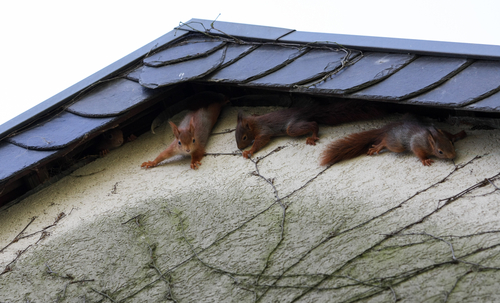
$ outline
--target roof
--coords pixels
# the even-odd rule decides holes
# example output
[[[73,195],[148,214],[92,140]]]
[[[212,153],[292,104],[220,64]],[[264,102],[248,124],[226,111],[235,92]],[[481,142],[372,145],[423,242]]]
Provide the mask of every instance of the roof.
[[[0,205],[18,197],[81,160],[83,151],[104,131],[117,127],[123,130],[126,136],[137,130],[139,122],[143,124],[141,130],[146,131],[157,113],[190,94],[185,85],[193,83],[217,90],[231,91],[227,88],[239,88],[238,93],[233,89],[231,97],[256,89],[269,91],[346,98],[430,107],[466,113],[487,113],[495,115],[500,113],[500,46],[414,40],[300,32],[289,29],[193,19],[138,50],[0,126]]]

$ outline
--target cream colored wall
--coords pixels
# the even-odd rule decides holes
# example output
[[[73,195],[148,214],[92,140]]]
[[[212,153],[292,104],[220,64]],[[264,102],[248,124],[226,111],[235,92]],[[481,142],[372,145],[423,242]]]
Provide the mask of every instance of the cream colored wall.
[[[199,171],[190,170],[188,158],[177,158],[153,169],[140,169],[141,162],[155,158],[174,137],[166,122],[155,134],[148,133],[73,173],[55,184],[31,196],[0,214],[0,248],[8,245],[36,215],[23,236],[45,229],[49,234],[40,241],[41,232],[19,240],[0,253],[0,272],[15,258],[18,251],[28,249],[10,266],[12,271],[0,275],[0,302],[88,302],[103,301],[154,302],[172,298],[179,302],[265,302],[284,301],[319,302],[346,301],[368,297],[375,302],[390,302],[397,298],[405,302],[426,301],[482,302],[500,300],[498,284],[500,273],[500,234],[499,191],[486,180],[484,187],[470,188],[500,172],[499,130],[468,131],[469,137],[456,143],[458,157],[455,162],[438,160],[430,167],[424,167],[414,155],[387,153],[370,157],[364,156],[335,165],[326,170],[318,165],[318,156],[329,142],[347,134],[376,127],[398,118],[393,116],[384,119],[320,128],[320,140],[316,146],[305,145],[305,138],[277,138],[255,155],[254,162],[237,155],[205,156]],[[211,136],[207,153],[230,154],[237,150],[233,132]],[[213,132],[235,128],[237,108],[226,107]],[[247,113],[263,113],[274,108],[243,108]],[[453,200],[446,200],[468,189],[471,191]],[[446,125],[438,124],[448,131],[460,130]],[[66,215],[53,226],[54,221],[63,211]]]

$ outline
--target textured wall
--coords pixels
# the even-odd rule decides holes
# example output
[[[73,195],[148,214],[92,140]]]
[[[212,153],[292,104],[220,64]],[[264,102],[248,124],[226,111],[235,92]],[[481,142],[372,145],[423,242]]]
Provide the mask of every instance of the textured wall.
[[[500,300],[498,284],[500,276],[500,214],[498,210],[500,161],[499,146],[500,130],[468,131],[469,137],[456,143],[458,157],[454,161],[436,160],[432,167],[425,167],[411,154],[385,153],[370,157],[364,156],[326,168],[318,166],[318,158],[327,143],[346,134],[379,126],[398,117],[393,116],[379,120],[320,128],[320,140],[316,146],[306,146],[304,137],[275,139],[249,161],[237,155],[233,132],[211,136],[207,152],[217,155],[205,156],[199,171],[190,170],[188,158],[176,158],[150,170],[139,169],[143,161],[154,159],[172,139],[172,132],[166,123],[153,134],[146,134],[75,172],[51,186],[0,213],[0,270],[11,269],[0,275],[0,302],[165,302],[166,297],[179,302],[351,302],[355,301],[390,302],[396,299],[408,302],[481,302]],[[226,107],[213,132],[235,129],[237,108]],[[273,108],[243,108],[248,113],[267,112]],[[447,130],[459,131],[449,126],[438,124]]]

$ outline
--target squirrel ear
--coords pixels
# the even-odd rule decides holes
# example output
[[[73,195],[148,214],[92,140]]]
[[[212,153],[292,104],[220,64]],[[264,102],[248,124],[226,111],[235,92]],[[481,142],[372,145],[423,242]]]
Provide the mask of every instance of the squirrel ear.
[[[179,132],[178,128],[173,122],[169,121],[169,123],[171,127],[176,138],[178,138],[180,133]]]
[[[189,129],[190,133],[194,135],[195,130],[194,121],[194,117],[191,117],[190,122],[190,127]]]
[[[429,133],[428,137],[428,141],[433,151],[435,149],[436,143],[435,144],[435,139],[432,134],[433,133]]]
[[[437,129],[438,135],[446,138],[453,144],[456,140],[455,136],[450,133],[447,132],[440,129]]]
[[[245,128],[249,130],[252,130],[250,125],[245,117],[243,117],[243,113],[242,112],[238,112],[238,114],[237,123],[242,125]]]

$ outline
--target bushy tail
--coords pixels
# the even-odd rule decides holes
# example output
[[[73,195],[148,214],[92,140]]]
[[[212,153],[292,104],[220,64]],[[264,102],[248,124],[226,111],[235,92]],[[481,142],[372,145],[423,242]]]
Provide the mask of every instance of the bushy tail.
[[[386,130],[382,128],[352,134],[331,143],[328,146],[321,155],[320,164],[323,165],[330,165],[345,160],[354,158],[363,154],[366,154],[371,146],[380,142],[380,139]]]
[[[345,101],[339,101],[327,104],[323,104],[314,108],[311,108],[310,115],[310,119],[315,121],[320,124],[332,125],[336,125],[349,122],[371,119],[381,117],[385,112],[371,102],[352,100]]]

